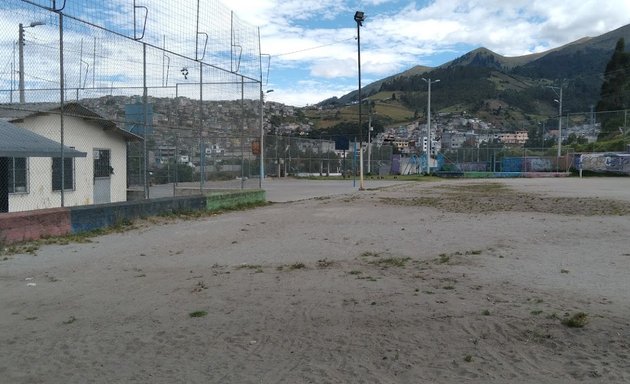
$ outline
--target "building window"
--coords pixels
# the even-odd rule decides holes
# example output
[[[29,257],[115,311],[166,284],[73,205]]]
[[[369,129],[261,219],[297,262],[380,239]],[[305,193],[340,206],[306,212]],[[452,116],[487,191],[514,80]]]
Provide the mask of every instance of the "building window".
[[[9,185],[9,193],[28,193],[28,163],[27,158],[10,158],[9,163],[8,177],[9,177],[8,183]]]
[[[110,164],[110,150],[104,149],[96,149],[93,151],[94,163],[94,177],[101,178],[106,177],[110,177],[113,173],[113,169]]]
[[[64,173],[64,190],[74,190],[74,158],[64,158],[64,165],[63,169]],[[62,175],[61,174],[61,158],[53,158],[52,165],[52,187],[53,191],[57,191],[61,190]]]

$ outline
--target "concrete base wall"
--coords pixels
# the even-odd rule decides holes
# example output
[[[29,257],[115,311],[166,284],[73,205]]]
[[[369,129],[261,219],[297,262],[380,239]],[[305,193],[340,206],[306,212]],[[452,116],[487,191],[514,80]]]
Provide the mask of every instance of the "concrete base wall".
[[[199,211],[204,209],[206,204],[206,198],[203,196],[164,198],[155,199],[132,201],[127,202],[75,207],[70,208],[72,233],[78,233],[108,227],[119,225],[136,219],[163,214],[186,211]]]
[[[0,214],[0,244],[10,244],[23,241],[40,239],[44,237],[65,235],[71,232],[70,213],[67,208],[54,208],[31,211],[7,213]]]
[[[212,211],[237,208],[248,205],[266,203],[265,190],[244,190],[239,191],[210,192],[205,195],[180,196],[105,204],[70,207],[0,214],[0,244],[10,244],[28,240],[34,240],[50,236],[58,236],[89,231],[114,226],[140,218],[172,213],[196,211]]]

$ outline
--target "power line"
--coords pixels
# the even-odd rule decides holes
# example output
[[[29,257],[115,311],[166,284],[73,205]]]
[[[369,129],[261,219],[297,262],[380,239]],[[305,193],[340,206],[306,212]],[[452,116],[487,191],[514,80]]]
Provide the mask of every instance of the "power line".
[[[322,48],[342,43],[350,40],[354,40],[356,38],[354,37],[350,37],[352,38],[348,38],[341,40],[336,41],[326,44],[317,46],[306,48],[299,50],[273,55],[270,56],[276,57],[285,56],[303,52]]]

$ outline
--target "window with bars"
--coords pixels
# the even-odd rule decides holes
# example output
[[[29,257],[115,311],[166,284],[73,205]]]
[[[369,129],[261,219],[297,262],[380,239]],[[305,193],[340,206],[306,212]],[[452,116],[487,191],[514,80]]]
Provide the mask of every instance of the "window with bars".
[[[110,149],[95,149],[93,154],[94,156],[94,177],[98,178],[101,177],[110,177],[113,173],[113,169],[110,163]]]

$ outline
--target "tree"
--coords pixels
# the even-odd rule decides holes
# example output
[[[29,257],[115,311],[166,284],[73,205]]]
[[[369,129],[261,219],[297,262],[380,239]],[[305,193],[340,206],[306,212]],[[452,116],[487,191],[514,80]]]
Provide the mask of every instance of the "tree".
[[[531,126],[528,131],[528,139],[524,146],[526,148],[541,148],[543,145],[543,134],[542,130],[543,130],[541,126]]]
[[[625,42],[623,38],[619,38],[612,56],[605,69],[604,78],[600,94],[600,99],[596,108],[598,112],[621,110],[630,107],[630,53],[624,52]],[[610,117],[602,119],[602,129],[600,133],[600,138],[605,137],[618,132],[618,127],[623,124],[618,118]]]

